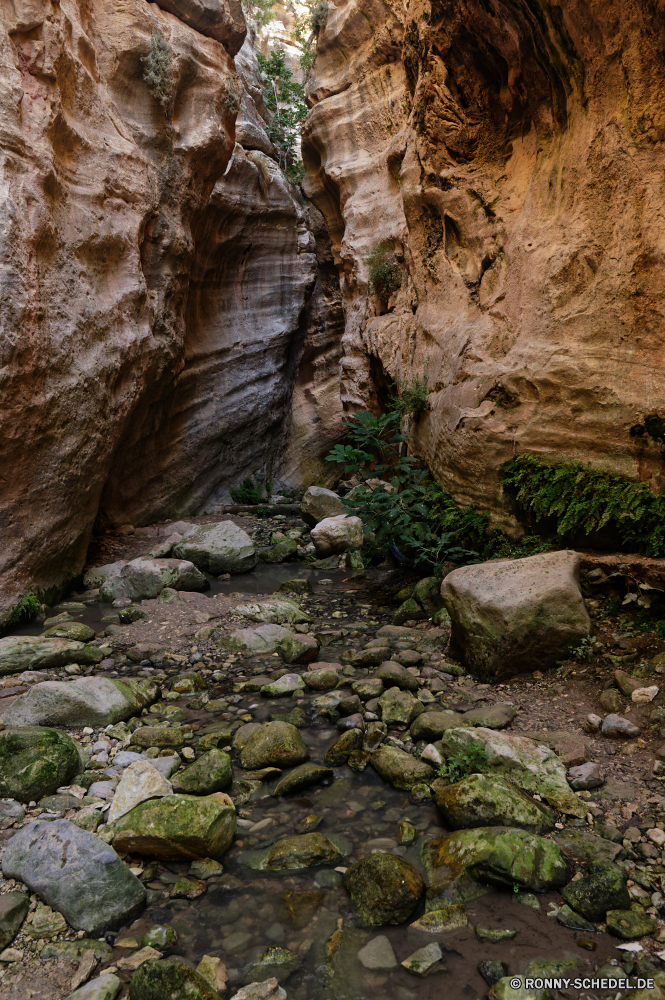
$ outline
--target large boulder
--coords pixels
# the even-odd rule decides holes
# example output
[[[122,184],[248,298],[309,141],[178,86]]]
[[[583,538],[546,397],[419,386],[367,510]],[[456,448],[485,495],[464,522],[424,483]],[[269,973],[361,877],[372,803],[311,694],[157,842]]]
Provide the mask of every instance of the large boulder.
[[[35,821],[20,829],[7,844],[2,863],[4,877],[19,879],[53,908],[63,914],[70,926],[96,937],[106,930],[118,927],[131,921],[145,905],[146,890],[113,849],[92,833],[83,830],[64,819],[48,821]]]
[[[270,600],[236,606],[233,613],[258,623],[269,623],[282,625],[311,622],[312,618],[300,608],[296,602],[285,599]]]
[[[570,872],[564,857],[556,844],[537,835],[521,830],[502,827],[486,827],[478,829],[462,830],[450,835],[433,839],[424,845],[421,855],[431,882],[441,889],[453,882],[467,871],[475,878],[505,887],[519,886],[522,890],[541,892],[560,887],[568,881]]]
[[[319,522],[311,531],[311,537],[319,556],[325,556],[342,553],[351,548],[361,547],[363,543],[363,528],[361,518],[354,516],[338,515],[333,517],[328,517]]]
[[[26,727],[18,729],[8,729],[0,733],[0,797],[14,799],[20,802],[36,801],[44,796],[52,794],[61,786],[68,784],[74,776],[82,770],[85,760],[77,743],[64,733],[51,728]]]
[[[244,628],[235,630],[219,639],[217,644],[220,649],[227,650],[239,650],[258,653],[271,653],[277,651],[280,640],[293,634],[288,629],[276,624],[265,624],[252,628]]]
[[[458,754],[467,755],[471,753],[476,755],[475,770],[481,773],[505,778],[513,784],[528,792],[541,794],[553,808],[579,818],[586,818],[585,804],[571,791],[567,781],[565,765],[549,747],[521,736],[515,736],[481,727],[451,729],[444,732],[437,746],[445,759]]]
[[[172,794],[173,789],[171,783],[149,760],[139,759],[130,763],[123,772],[113,797],[107,819],[108,824],[114,823],[142,802],[167,795]]]
[[[222,791],[207,796],[169,795],[141,803],[120,819],[116,827],[114,845],[120,853],[135,853],[164,860],[195,860],[203,858],[218,858],[229,848],[236,831],[236,813],[232,800]]]
[[[253,569],[257,562],[256,550],[252,541],[245,531],[229,520],[216,523],[197,526],[185,534],[181,542],[174,548],[173,553],[175,557],[189,560],[206,572],[216,575],[224,573],[242,573]]]
[[[454,830],[490,826],[518,827],[541,835],[554,827],[555,817],[553,812],[504,779],[476,774],[472,774],[458,782],[447,786],[437,781],[432,784],[436,803],[448,827]]]
[[[122,598],[134,600],[156,598],[165,587],[176,590],[195,591],[205,589],[209,584],[204,574],[199,571],[193,563],[182,558],[157,559],[148,557],[139,557],[122,565],[119,570],[105,579],[100,589],[100,595],[103,600],[111,601]]]
[[[490,680],[498,680],[522,671],[552,666],[558,660],[565,658],[589,632],[590,623],[579,584],[580,556],[573,551],[563,550],[514,560],[500,560],[462,567],[448,574],[442,584],[441,594],[452,623],[451,641],[469,669],[477,676]]]
[[[389,854],[377,853],[352,864],[347,870],[344,877],[345,886],[361,922],[365,926],[403,923],[409,918],[424,894],[425,884],[418,870],[403,858]]]
[[[103,658],[104,654],[95,646],[91,646],[79,641],[53,637],[35,636],[7,636],[0,639],[0,675],[15,673],[29,670],[33,671],[61,667],[71,663],[88,664],[98,664]]]
[[[340,497],[332,491],[322,487],[312,486],[306,490],[301,503],[301,519],[311,527],[328,518],[343,514],[344,506]]]
[[[255,770],[269,766],[278,767],[283,769],[304,763],[310,757],[307,748],[297,728],[289,723],[274,721],[263,725],[253,731],[242,747],[240,754],[240,763],[244,769]]]
[[[38,683],[17,698],[1,717],[6,726],[33,726],[48,725],[71,726],[105,726],[119,722],[139,713],[145,707],[155,701],[159,693],[159,687],[154,681],[129,679],[119,680],[103,677],[81,677],[67,682],[49,681]]]

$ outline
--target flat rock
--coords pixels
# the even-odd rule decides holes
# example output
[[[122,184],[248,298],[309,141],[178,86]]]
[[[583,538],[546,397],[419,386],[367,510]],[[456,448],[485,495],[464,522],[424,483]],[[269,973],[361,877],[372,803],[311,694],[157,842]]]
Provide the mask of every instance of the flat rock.
[[[229,848],[236,831],[236,814],[232,800],[223,791],[207,796],[169,795],[141,803],[117,822],[113,844],[121,853],[136,853],[162,860],[193,860],[219,857]]]
[[[101,662],[104,654],[96,647],[78,641],[59,638],[38,636],[6,636],[0,639],[0,676],[25,671],[36,671],[64,666],[71,663],[94,664]]]
[[[305,687],[305,683],[300,675],[296,673],[287,673],[275,681],[261,687],[261,694],[266,697],[278,697],[289,696],[298,691],[304,691]]]
[[[64,916],[70,926],[93,936],[131,921],[144,906],[147,891],[113,850],[92,833],[80,829],[65,819],[49,821],[34,821],[17,832],[6,846],[1,869],[5,877],[18,878],[56,910]]]
[[[317,831],[294,836],[280,841],[263,852],[253,852],[245,854],[242,859],[244,864],[253,869],[263,871],[297,870],[322,865],[330,865],[338,863],[344,855],[327,836]]]
[[[606,912],[606,921],[608,932],[624,940],[635,940],[655,932],[657,925],[656,920],[650,915],[630,909],[617,909]]]
[[[108,824],[115,823],[119,818],[127,813],[140,803],[147,800],[171,794],[173,790],[170,782],[147,760],[138,760],[127,767],[123,773],[112,800],[107,819]]]
[[[163,749],[179,749],[183,747],[187,736],[191,735],[191,731],[177,726],[167,728],[144,726],[134,732],[131,737],[131,744],[145,748],[156,747]]]
[[[33,726],[48,725],[71,726],[104,726],[111,725],[137,714],[145,707],[155,701],[159,694],[159,687],[154,681],[128,680],[116,680],[104,677],[80,677],[68,682],[48,681],[36,684],[16,699],[3,715],[3,722],[8,726]]]
[[[451,903],[442,908],[428,911],[410,925],[410,929],[427,933],[438,934],[462,928],[468,926],[469,921],[463,905]]]
[[[245,531],[229,520],[213,524],[199,525],[185,534],[174,550],[174,554],[177,558],[189,560],[202,570],[215,575],[226,573],[242,573],[253,569],[257,562],[256,550],[252,541]]]
[[[467,667],[476,675],[488,680],[498,680],[522,671],[552,667],[556,660],[564,659],[589,634],[590,621],[579,585],[580,556],[569,549],[517,559],[494,560],[480,564],[461,567],[448,574],[442,583],[441,594],[452,623],[451,643],[462,654]]]
[[[397,968],[397,960],[391,944],[387,937],[381,935],[371,939],[359,952],[357,957],[364,968],[377,970]]]
[[[114,973],[103,973],[102,975],[81,986],[68,996],[65,1000],[114,1000],[119,992],[122,985],[121,980]]]
[[[130,1000],[164,1000],[172,998],[179,1000],[219,1000],[219,995],[200,974],[178,959],[165,959],[150,959],[142,964],[133,974],[130,986]]]
[[[478,774],[472,774],[458,782],[447,786],[437,779],[431,787],[435,793],[435,800],[448,828],[455,829],[500,826],[518,827],[534,833],[542,834],[553,829],[556,816],[550,809],[530,797],[523,791],[504,779]]]
[[[219,639],[217,644],[220,649],[239,650],[260,653],[269,653],[276,652],[281,639],[292,634],[288,629],[276,624],[266,624],[251,628],[237,629]]]
[[[95,630],[82,623],[76,622],[69,622],[60,624],[47,629],[43,633],[43,637],[55,637],[79,641],[86,643],[95,637]]]
[[[498,703],[490,706],[472,709],[468,712],[464,713],[464,726],[476,726],[496,730],[503,729],[511,723],[517,714],[517,709],[512,705],[502,703]]]
[[[430,944],[419,949],[402,961],[401,965],[415,975],[423,977],[436,970],[441,971],[446,971],[442,964],[443,954],[440,947],[435,941]]]
[[[301,765],[280,778],[273,792],[275,796],[287,795],[301,790],[312,785],[331,780],[335,776],[332,768],[309,762]]]
[[[255,622],[270,624],[288,625],[311,622],[312,618],[299,607],[295,602],[286,600],[271,600],[242,605],[237,605],[234,609],[234,613]]]

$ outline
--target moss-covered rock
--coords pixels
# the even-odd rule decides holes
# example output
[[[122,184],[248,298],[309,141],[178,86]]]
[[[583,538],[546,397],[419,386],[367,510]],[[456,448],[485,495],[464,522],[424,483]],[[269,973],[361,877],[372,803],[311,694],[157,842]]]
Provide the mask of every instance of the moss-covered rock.
[[[606,917],[607,930],[614,935],[624,940],[634,940],[654,933],[657,926],[656,919],[641,911],[630,909],[607,910]]]
[[[134,972],[130,983],[129,992],[130,1000],[183,1000],[220,1000],[220,996],[201,975],[177,959],[159,959],[146,961]]]
[[[441,595],[441,579],[434,577],[427,577],[420,580],[414,588],[412,595],[429,617],[432,617],[439,609],[443,608],[443,601]]]
[[[309,756],[307,748],[297,728],[289,723],[275,721],[263,725],[258,729],[253,731],[243,745],[240,754],[240,761],[243,768],[253,770],[269,766],[284,768],[295,766],[305,762]]]
[[[466,725],[463,715],[451,711],[447,712],[436,710],[427,710],[415,719],[410,728],[410,735],[414,741],[426,740],[430,742],[439,739],[446,730]]]
[[[566,885],[561,891],[561,895],[571,908],[590,921],[604,921],[607,910],[629,910],[631,899],[627,886],[627,872],[619,865],[606,861],[598,861],[591,864],[589,872],[584,878]]]
[[[44,637],[54,637],[79,641],[85,643],[95,637],[95,631],[91,627],[79,622],[71,622],[67,623],[62,623],[46,630],[43,634]]]
[[[454,830],[469,828],[501,826],[516,827],[535,833],[542,834],[553,828],[556,815],[547,807],[531,798],[524,792],[503,779],[476,774],[472,774],[458,782],[447,786],[435,781],[433,788],[436,803],[447,825]]]
[[[326,753],[325,758],[326,762],[333,766],[338,766],[347,762],[351,754],[361,750],[363,745],[363,735],[361,730],[357,729],[353,729],[343,732],[334,744]]]
[[[380,679],[386,689],[396,687],[408,691],[414,692],[418,690],[420,686],[418,679],[406,669],[403,665],[396,661],[392,660],[387,660],[382,662],[375,675],[375,679]]]
[[[58,787],[68,784],[83,767],[81,753],[77,743],[65,734],[55,729],[28,726],[18,729],[8,729],[0,734],[0,796],[26,802],[39,799],[55,792]]]
[[[329,838],[318,831],[284,839],[264,851],[250,852],[243,856],[243,863],[255,870],[279,871],[284,870],[295,870],[337,863],[343,857],[342,853]]]
[[[503,827],[489,827],[460,831],[451,835],[433,839],[424,845],[421,856],[432,882],[438,885],[449,885],[467,869],[474,878],[510,888],[515,886],[536,892],[542,892],[565,885],[569,878],[569,869],[557,845],[539,836],[520,830]]]
[[[381,719],[389,726],[408,727],[417,717],[425,711],[423,704],[408,691],[394,686],[385,691],[378,700],[381,707]]]
[[[389,854],[378,853],[354,863],[345,872],[344,883],[353,905],[362,923],[366,926],[377,926],[383,924],[399,924],[408,920],[424,894],[426,884],[417,869],[403,858]]]
[[[208,796],[171,795],[141,803],[118,821],[113,844],[120,853],[136,853],[162,860],[188,860],[219,857],[229,848],[236,830],[235,808],[230,798],[221,791]]]
[[[318,655],[319,645],[317,641],[313,635],[305,634],[288,634],[281,639],[277,645],[277,651],[285,663],[292,664],[298,664],[311,662],[317,659]]]
[[[292,770],[278,781],[273,794],[277,796],[292,794],[303,789],[333,778],[334,774],[331,768],[318,764],[307,762]]]
[[[401,604],[397,611],[393,614],[392,621],[394,625],[399,625],[409,621],[421,621],[427,619],[429,616],[415,599],[409,598]]]
[[[231,784],[232,776],[231,758],[228,753],[218,749],[213,749],[199,758],[188,767],[174,776],[172,780],[173,791],[197,795],[208,795],[225,789]]]
[[[388,781],[396,788],[409,790],[416,784],[430,781],[434,776],[435,772],[428,764],[413,757],[409,754],[397,748],[381,745],[371,754],[370,762],[379,775]]]

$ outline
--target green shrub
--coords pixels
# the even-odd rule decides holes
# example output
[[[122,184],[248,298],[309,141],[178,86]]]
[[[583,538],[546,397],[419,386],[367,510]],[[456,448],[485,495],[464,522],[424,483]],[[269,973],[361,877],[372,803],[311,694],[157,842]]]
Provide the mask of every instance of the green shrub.
[[[309,24],[313,33],[318,34],[325,26],[329,10],[329,5],[327,0],[318,0],[311,8],[309,18]]]
[[[409,416],[428,411],[430,408],[428,400],[428,388],[426,378],[415,375],[411,380],[398,378],[396,382],[400,393],[394,400],[395,411],[401,416]]]
[[[7,625],[16,624],[24,620],[29,620],[35,617],[39,613],[41,605],[37,596],[30,590],[21,599],[7,621]]]
[[[369,272],[369,289],[374,292],[382,298],[387,298],[401,287],[402,281],[402,273],[395,256],[391,242],[386,240],[377,245],[371,252],[368,258]]]
[[[665,497],[653,493],[646,483],[637,483],[624,476],[596,469],[578,462],[565,462],[551,466],[535,455],[525,453],[510,461],[502,470],[502,483],[514,494],[517,505],[528,517],[539,521],[545,518],[554,518],[558,536],[574,535],[583,532],[587,534],[608,527],[617,533],[624,545],[655,557],[665,554]]]
[[[263,499],[262,491],[255,481],[249,477],[245,478],[240,486],[228,490],[235,504],[250,505],[256,505],[261,503]]]
[[[257,33],[261,28],[268,25],[275,17],[275,10],[276,0],[241,0],[241,4],[246,21],[249,28],[253,33]]]
[[[151,38],[151,45],[147,56],[143,61],[144,67],[143,78],[156,100],[166,109],[172,100],[173,90],[173,51],[170,45],[158,31],[153,31]]]
[[[471,774],[478,773],[481,768],[488,760],[488,755],[484,746],[474,744],[464,750],[452,754],[441,766],[437,773],[439,777],[452,783],[456,783],[466,776]]]

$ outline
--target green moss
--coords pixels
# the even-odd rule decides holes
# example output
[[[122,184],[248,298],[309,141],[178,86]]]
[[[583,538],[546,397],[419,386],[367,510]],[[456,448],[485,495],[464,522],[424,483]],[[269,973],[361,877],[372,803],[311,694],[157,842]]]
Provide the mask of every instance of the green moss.
[[[8,626],[24,620],[29,620],[35,617],[39,613],[40,607],[40,603],[38,598],[30,589],[21,599],[7,621]]]

